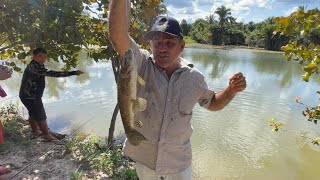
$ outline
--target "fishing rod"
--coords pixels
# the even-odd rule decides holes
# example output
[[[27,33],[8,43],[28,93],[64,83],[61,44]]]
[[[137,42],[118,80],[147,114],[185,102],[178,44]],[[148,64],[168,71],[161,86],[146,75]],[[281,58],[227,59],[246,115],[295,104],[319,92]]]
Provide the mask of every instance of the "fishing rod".
[[[38,158],[34,160],[29,163],[23,168],[14,175],[15,176],[10,177],[10,180],[11,180],[21,173],[22,172],[28,167],[32,164],[34,163],[44,156],[48,154],[51,150],[52,149],[56,147],[58,145],[60,145],[59,142],[64,139],[60,139],[62,140],[58,140],[58,142],[47,151],[42,155]],[[92,120],[99,115],[101,114],[96,114],[84,123],[69,134],[68,136],[71,136],[73,134],[86,124]]]

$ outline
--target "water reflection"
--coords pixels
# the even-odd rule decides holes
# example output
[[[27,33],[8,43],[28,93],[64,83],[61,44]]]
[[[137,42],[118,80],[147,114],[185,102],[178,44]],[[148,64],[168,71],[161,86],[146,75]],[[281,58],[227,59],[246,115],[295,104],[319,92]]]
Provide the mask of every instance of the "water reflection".
[[[209,86],[216,91],[220,91],[227,85],[228,79],[234,72],[241,71],[246,75],[248,84],[246,91],[238,95],[224,110],[217,112],[208,112],[197,106],[194,111],[193,124],[195,130],[192,138],[194,153],[193,163],[195,179],[298,179],[302,177],[309,179],[316,177],[313,172],[301,170],[308,166],[319,165],[319,162],[307,163],[303,160],[310,156],[310,151],[300,151],[300,144],[307,145],[310,150],[310,140],[300,137],[299,133],[306,131],[316,135],[317,127],[307,121],[301,114],[303,107],[293,101],[293,96],[301,96],[305,103],[315,104],[319,102],[312,93],[318,91],[319,77],[315,76],[313,80],[308,83],[301,82],[301,67],[295,62],[287,62],[281,54],[274,54],[244,50],[233,50],[226,52],[222,50],[203,50],[187,49],[183,55],[187,59],[192,59],[196,67],[205,74]],[[272,133],[268,125],[268,119],[277,118],[284,123],[288,132]],[[320,155],[316,155],[316,159],[320,158]],[[320,150],[317,146],[316,151]]]
[[[310,145],[310,139],[304,139],[298,134],[307,130],[313,136],[319,135],[318,126],[308,122],[301,114],[304,107],[293,101],[293,96],[301,96],[306,104],[315,105],[319,103],[314,93],[319,89],[320,77],[314,76],[307,84],[301,81],[301,69],[297,62],[287,62],[281,54],[232,49],[234,50],[185,49],[182,55],[204,74],[208,84],[212,89],[218,92],[227,85],[229,77],[234,73],[240,71],[244,73],[247,79],[247,89],[236,97],[224,110],[216,112],[210,112],[197,105],[194,110],[192,122],[194,129],[194,133],[192,137],[193,153],[193,174],[195,180],[212,179],[315,179],[317,171],[310,171],[320,166],[320,159],[319,148]],[[52,129],[64,133],[69,133],[76,129],[89,120],[79,131],[103,136],[107,136],[110,121],[116,101],[116,87],[111,65],[108,61],[98,63],[87,57],[83,51],[78,69],[85,71],[85,75],[62,78],[48,78],[44,98],[49,124]],[[12,79],[0,83],[8,91],[9,97],[17,96],[22,74],[15,73]],[[285,123],[286,132],[273,133],[268,125],[268,120],[276,118]],[[48,62],[47,66],[51,69],[58,69],[62,66],[54,62]],[[116,134],[124,130],[119,117],[116,126]]]

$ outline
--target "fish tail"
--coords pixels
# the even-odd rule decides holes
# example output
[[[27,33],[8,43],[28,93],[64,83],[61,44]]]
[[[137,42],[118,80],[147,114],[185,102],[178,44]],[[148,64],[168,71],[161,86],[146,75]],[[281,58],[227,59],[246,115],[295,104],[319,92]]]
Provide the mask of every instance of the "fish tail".
[[[147,140],[142,134],[135,130],[133,130],[128,133],[126,133],[127,135],[128,140],[131,144],[135,146],[139,145],[141,141],[146,140]]]

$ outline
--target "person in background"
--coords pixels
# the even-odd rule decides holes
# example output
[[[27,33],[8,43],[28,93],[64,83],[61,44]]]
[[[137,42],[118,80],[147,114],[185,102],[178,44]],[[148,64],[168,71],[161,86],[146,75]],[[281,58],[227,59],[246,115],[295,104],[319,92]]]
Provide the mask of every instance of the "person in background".
[[[45,87],[45,76],[56,77],[65,77],[74,75],[78,76],[84,72],[79,70],[75,71],[69,71],[61,72],[49,70],[45,68],[44,64],[47,59],[47,51],[43,48],[37,48],[33,50],[33,59],[27,66],[23,74],[23,78],[22,79],[20,88],[19,95],[21,101],[27,109],[29,116],[28,120],[32,130],[32,132],[35,138],[42,136],[44,140],[51,141],[57,140],[57,138],[50,133],[47,123],[47,118],[45,110],[42,102],[42,98]]]
[[[7,66],[1,65],[0,66],[0,80],[5,80],[11,77],[12,73],[12,71]],[[3,166],[0,166],[0,176],[4,174],[12,172],[11,171],[11,169]],[[1,122],[1,118],[0,121],[0,144],[3,144],[4,140],[3,133],[4,135],[4,130]],[[0,85],[0,95],[1,97],[5,97],[7,95],[6,93]],[[1,176],[0,178],[1,180]]]

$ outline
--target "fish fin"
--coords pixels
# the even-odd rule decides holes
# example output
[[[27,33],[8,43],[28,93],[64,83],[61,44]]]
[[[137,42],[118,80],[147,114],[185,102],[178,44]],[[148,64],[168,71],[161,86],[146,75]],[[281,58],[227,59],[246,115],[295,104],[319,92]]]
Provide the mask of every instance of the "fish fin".
[[[135,146],[139,145],[141,141],[146,140],[147,140],[142,134],[135,130],[133,130],[128,133],[126,133],[128,140],[131,144]]]
[[[141,128],[143,125],[144,124],[140,121],[135,120],[134,122],[134,126],[135,124],[136,126]]]
[[[143,78],[138,75],[137,78],[139,84],[143,86],[145,86],[145,81],[142,79]]]
[[[133,100],[133,104],[132,109],[134,113],[140,111],[144,111],[146,109],[147,105],[147,101],[145,99],[137,97],[137,99],[135,100]]]

